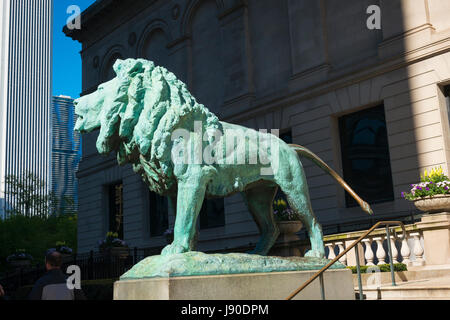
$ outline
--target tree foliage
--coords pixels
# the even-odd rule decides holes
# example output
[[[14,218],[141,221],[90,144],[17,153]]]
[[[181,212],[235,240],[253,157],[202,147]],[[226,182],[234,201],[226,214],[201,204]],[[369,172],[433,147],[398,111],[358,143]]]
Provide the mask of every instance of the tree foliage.
[[[13,197],[13,203],[11,203],[12,209],[7,210],[7,215],[23,215],[29,217],[37,214],[42,216],[47,212],[48,206],[47,204],[48,200],[48,195],[45,189],[46,187],[46,183],[32,172],[27,172],[18,176],[14,175],[9,175],[5,177],[5,181],[6,189],[5,193]]]
[[[11,208],[7,209],[5,218],[0,220],[0,271],[7,270],[6,257],[19,250],[23,250],[32,255],[34,259],[33,263],[43,263],[46,251],[50,248],[55,248],[56,242],[63,241],[76,252],[77,238],[77,217],[75,205],[73,199],[67,196],[59,197],[54,192],[46,192],[46,183],[31,172],[27,172],[19,176],[12,175],[5,177],[6,193],[14,197]]]
[[[53,192],[47,192],[46,187],[46,183],[32,172],[27,172],[19,176],[13,175],[9,175],[5,177],[5,181],[6,189],[5,193],[13,197],[13,202],[9,204],[11,208],[6,209],[7,216],[16,215],[20,215],[28,217],[35,216],[45,217],[50,215],[69,214],[74,214],[76,210],[74,201],[72,197],[64,195],[60,197]]]
[[[34,257],[33,263],[43,263],[46,251],[50,248],[55,248],[56,242],[63,241],[76,252],[77,240],[77,214],[66,214],[64,215],[53,215],[46,217],[35,216],[29,217],[21,215],[13,215],[3,220],[0,219],[0,270],[6,270],[6,257],[20,249],[23,249]]]

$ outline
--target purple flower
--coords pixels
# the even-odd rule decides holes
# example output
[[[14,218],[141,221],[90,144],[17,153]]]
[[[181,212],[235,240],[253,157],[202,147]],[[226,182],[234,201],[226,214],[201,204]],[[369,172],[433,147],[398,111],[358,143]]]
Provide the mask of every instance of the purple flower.
[[[405,192],[401,192],[401,197],[404,198],[405,196]]]
[[[426,187],[426,191],[429,191],[430,190],[429,187]]]

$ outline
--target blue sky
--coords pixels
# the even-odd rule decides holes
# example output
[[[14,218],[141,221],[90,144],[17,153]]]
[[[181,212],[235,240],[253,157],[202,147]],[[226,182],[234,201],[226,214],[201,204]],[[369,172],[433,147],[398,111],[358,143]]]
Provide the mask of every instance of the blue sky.
[[[65,36],[62,30],[68,18],[71,14],[67,14],[67,8],[72,5],[78,5],[82,11],[96,1],[94,0],[56,0],[54,3],[54,19],[53,42],[53,95],[66,95],[74,98],[78,98],[81,92],[81,55],[80,57],[81,45],[79,42]]]

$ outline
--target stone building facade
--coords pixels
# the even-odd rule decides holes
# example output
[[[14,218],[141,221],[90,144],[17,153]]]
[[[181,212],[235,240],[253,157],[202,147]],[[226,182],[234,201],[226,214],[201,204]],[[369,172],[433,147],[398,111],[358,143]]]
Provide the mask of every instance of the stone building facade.
[[[202,0],[132,1],[103,0],[95,3],[83,13],[81,30],[65,31],[67,35],[82,43],[83,79],[83,94],[94,91],[99,84],[113,77],[112,66],[117,58],[138,57],[152,60],[173,72],[186,83],[198,100],[219,116],[221,120],[259,129],[279,129],[294,142],[311,149],[345,178],[363,198],[368,197],[378,219],[406,216],[414,212],[413,205],[401,198],[401,193],[418,180],[420,171],[440,165],[447,174],[450,168],[450,152],[448,86],[450,82],[450,2],[446,0],[216,0]],[[144,247],[163,245],[166,241],[160,232],[165,226],[173,224],[173,214],[165,220],[151,212],[165,209],[164,201],[149,193],[139,177],[129,166],[118,167],[114,154],[106,158],[98,155],[95,146],[97,132],[83,136],[83,156],[79,168],[79,251],[94,249],[97,242],[112,227],[110,210],[123,216],[121,231],[125,240],[133,246]],[[368,220],[367,216],[346,197],[343,189],[322,171],[307,160],[303,160],[308,180],[313,208],[323,226]],[[212,249],[244,245],[257,239],[257,228],[239,194],[224,200],[224,221],[200,229],[199,249]],[[367,19],[375,19],[376,10],[366,13],[372,4],[381,10],[381,29],[368,28]],[[110,197],[121,198],[119,206]]]

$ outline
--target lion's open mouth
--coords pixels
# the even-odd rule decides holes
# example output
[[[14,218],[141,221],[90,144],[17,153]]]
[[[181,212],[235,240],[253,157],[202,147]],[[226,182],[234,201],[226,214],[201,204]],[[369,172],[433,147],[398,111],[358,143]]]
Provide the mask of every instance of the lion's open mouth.
[[[83,126],[84,121],[83,116],[78,115],[77,121],[76,121],[75,125],[74,130],[79,132],[82,133],[86,133],[86,130],[84,130],[84,124]]]

